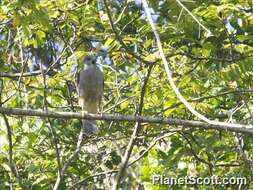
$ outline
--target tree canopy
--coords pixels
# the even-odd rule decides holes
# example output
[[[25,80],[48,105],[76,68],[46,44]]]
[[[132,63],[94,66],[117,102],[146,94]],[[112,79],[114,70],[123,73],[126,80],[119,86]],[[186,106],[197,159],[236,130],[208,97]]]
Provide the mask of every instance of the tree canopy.
[[[112,189],[168,189],[168,184],[153,183],[154,175],[175,178],[190,176],[204,178],[213,176],[233,178],[247,178],[247,184],[240,183],[199,185],[193,184],[178,184],[169,186],[170,189],[248,189],[252,188],[253,166],[252,154],[253,142],[252,133],[232,130],[220,130],[210,127],[190,126],[182,121],[200,121],[199,117],[192,113],[178,97],[168,80],[161,54],[158,48],[158,42],[143,6],[144,0],[28,0],[0,0],[0,108],[17,108],[25,110],[39,110],[43,112],[81,112],[77,99],[76,77],[83,65],[83,58],[92,53],[98,55],[99,66],[104,75],[103,113],[118,116],[124,115],[176,119],[178,123],[168,123],[121,119],[101,119],[98,123],[98,135],[88,136],[83,133],[80,117],[68,118],[40,116],[35,118],[30,114],[10,114],[0,109],[0,189]],[[253,118],[253,63],[253,2],[243,0],[201,0],[195,1],[165,0],[148,0],[147,4],[160,39],[165,57],[176,87],[190,104],[192,108],[210,120],[223,122],[228,125],[232,123],[240,124],[250,129]]]

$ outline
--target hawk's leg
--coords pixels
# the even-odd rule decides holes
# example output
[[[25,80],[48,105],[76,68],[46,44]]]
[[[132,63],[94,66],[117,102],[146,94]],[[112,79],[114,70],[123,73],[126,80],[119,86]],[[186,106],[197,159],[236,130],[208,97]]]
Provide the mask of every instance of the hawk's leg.
[[[100,99],[99,97],[98,106],[98,113],[102,115],[103,111],[102,100],[102,96]]]

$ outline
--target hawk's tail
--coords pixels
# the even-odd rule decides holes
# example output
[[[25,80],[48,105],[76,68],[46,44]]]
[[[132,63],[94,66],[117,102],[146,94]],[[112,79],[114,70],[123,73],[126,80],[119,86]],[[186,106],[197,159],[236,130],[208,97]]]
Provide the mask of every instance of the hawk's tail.
[[[83,121],[83,126],[85,133],[87,133],[89,135],[93,135],[97,133],[97,129],[96,122],[95,120],[83,120],[82,123]]]

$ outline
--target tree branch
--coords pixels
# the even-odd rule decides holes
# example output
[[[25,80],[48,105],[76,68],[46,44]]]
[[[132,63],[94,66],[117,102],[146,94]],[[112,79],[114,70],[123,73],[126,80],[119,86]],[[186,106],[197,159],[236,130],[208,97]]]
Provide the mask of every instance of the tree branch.
[[[74,152],[69,156],[60,172],[57,177],[57,179],[54,186],[53,190],[58,190],[60,188],[60,184],[62,180],[64,177],[64,175],[67,170],[69,166],[72,162],[78,155],[80,151],[81,151],[84,134],[84,130],[85,129],[81,128],[81,131],[80,131],[78,139],[76,148]]]
[[[27,187],[24,185],[20,176],[14,160],[13,157],[13,150],[12,133],[12,129],[7,118],[4,114],[2,114],[4,119],[7,130],[7,136],[9,147],[9,159],[8,157],[10,168],[12,173],[16,179],[16,180],[23,190],[27,190]]]
[[[115,36],[119,43],[120,43],[127,53],[131,55],[136,59],[146,64],[152,64],[152,62],[146,60],[142,57],[140,56],[142,55],[138,55],[134,52],[132,52],[130,48],[126,45],[121,37],[118,32],[116,28],[112,19],[112,17],[110,13],[111,12],[107,3],[107,0],[103,0],[106,10],[109,20],[110,25],[112,30],[115,35]]]
[[[4,73],[0,72],[0,78],[5,78],[3,77],[12,78],[25,77],[36,76],[41,74],[41,71],[39,70],[35,71],[34,71],[23,73]]]
[[[83,184],[84,184],[91,179],[96,178],[94,177],[99,177],[114,174],[112,173],[116,173],[119,171],[117,170],[108,170],[110,171],[100,172],[102,173],[97,173],[93,175],[89,176],[78,182],[72,185],[69,189],[75,189],[75,187],[79,185],[79,186]]]
[[[245,133],[249,134],[253,134],[253,125],[234,124],[224,123],[220,124],[220,121],[218,125],[210,124],[200,121],[196,121],[180,119],[174,119],[161,117],[141,116],[122,115],[116,114],[117,115],[105,114],[83,114],[75,112],[63,112],[45,111],[28,109],[12,108],[0,107],[0,113],[8,115],[29,116],[34,116],[54,118],[69,119],[80,119],[95,120],[114,121],[118,121],[116,122],[123,121],[135,122],[148,123],[165,124],[174,125],[178,125],[186,127],[206,129],[210,130],[211,129],[222,130]]]
[[[163,139],[169,137],[175,133],[176,132],[178,132],[182,130],[180,129],[174,129],[176,130],[172,130],[171,133],[163,135],[154,139],[152,144],[149,145],[137,158],[130,163],[129,163],[127,167],[131,166],[137,162],[145,156],[157,143],[158,142]]]
[[[135,141],[137,138],[137,136],[141,128],[141,122],[137,121],[135,125],[134,130],[129,141],[129,143],[123,157],[121,165],[119,167],[119,171],[115,182],[113,186],[113,190],[115,190],[119,189],[120,183],[125,171],[127,167],[128,162],[134,146],[135,142]],[[144,102],[144,98],[148,81],[151,74],[152,69],[155,65],[153,64],[151,65],[149,65],[149,67],[143,83],[141,90],[140,99],[139,108],[136,113],[136,115],[141,116],[142,114]]]
[[[243,90],[231,90],[223,92],[218,93],[216,94],[204,96],[191,99],[186,100],[189,102],[200,102],[204,100],[212,99],[213,98],[217,98],[231,94],[241,93],[239,94],[246,93],[244,94],[248,93],[252,93],[253,91],[253,89],[247,89]],[[177,102],[179,103],[176,103],[170,106],[164,108],[160,113],[160,114],[170,109],[172,109],[178,107],[184,103],[180,102]]]
[[[152,18],[151,13],[146,0],[141,0],[142,4],[143,2],[144,12],[146,13],[147,19],[151,27],[156,39],[158,50],[161,58],[164,65],[165,71],[170,85],[177,97],[185,106],[193,115],[211,125],[221,125],[224,123],[215,120],[211,120],[201,113],[199,112],[194,108],[192,106],[184,97],[176,85],[173,79],[172,72],[170,68],[163,49],[162,43],[160,39],[160,36],[157,30],[154,22]],[[232,124],[232,125],[236,126],[236,124]]]
[[[208,36],[212,35],[211,31],[204,26],[190,11],[184,6],[180,0],[176,0],[181,7],[196,21],[199,25],[200,26],[208,33]]]

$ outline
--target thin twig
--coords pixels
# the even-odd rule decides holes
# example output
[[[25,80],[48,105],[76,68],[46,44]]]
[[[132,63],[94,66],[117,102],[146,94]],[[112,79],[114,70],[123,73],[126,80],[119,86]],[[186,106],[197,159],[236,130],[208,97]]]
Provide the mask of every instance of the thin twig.
[[[211,168],[215,167],[214,166],[213,163],[212,163],[201,158],[200,158],[194,150],[191,142],[186,135],[182,132],[178,132],[187,142],[189,146],[189,150],[192,154],[197,161],[198,159],[198,161],[203,163],[207,165]]]
[[[139,55],[135,54],[137,53],[132,52],[132,50],[128,48],[128,47],[124,42],[118,32],[116,28],[115,27],[112,17],[110,13],[109,7],[107,3],[107,0],[103,0],[106,10],[109,20],[112,30],[114,33],[117,39],[122,46],[126,51],[128,53],[134,57],[136,59],[144,63],[148,64],[152,64],[152,62],[146,60]]]
[[[21,34],[20,30],[18,27],[19,41],[20,55],[22,67],[21,74],[18,80],[18,89],[20,89],[21,82],[22,76],[25,70],[26,64],[24,61],[24,57],[23,48]]]
[[[92,175],[87,177],[80,181],[76,183],[68,189],[73,189],[77,186],[79,185],[80,187],[80,185],[85,183],[91,179],[93,179],[95,177],[105,176],[109,174],[117,173],[119,171],[117,170],[112,170],[104,172],[103,172]]]
[[[144,151],[133,161],[130,163],[129,163],[127,167],[131,166],[141,159],[142,158],[155,146],[157,142],[172,135],[176,132],[183,130],[181,129],[174,129],[176,130],[171,130],[171,133],[170,134],[166,134],[162,136],[155,138],[154,142]]]
[[[210,30],[205,27],[193,14],[182,4],[180,0],[176,0],[181,7],[196,21],[199,25],[200,26],[209,34],[206,35],[210,36],[212,34]]]
[[[53,146],[55,149],[56,153],[58,174],[58,178],[62,179],[61,170],[60,154],[59,151],[57,138],[55,134],[55,132],[53,128],[51,123],[50,118],[45,119],[47,120],[49,124],[46,125],[48,128],[51,134],[51,142]],[[43,66],[41,61],[40,63],[40,67],[41,73],[43,80],[43,110],[48,111],[47,94],[46,90],[47,90],[46,72],[43,71]]]
[[[187,100],[189,102],[198,102],[209,99],[216,98],[227,95],[231,94],[240,93],[252,93],[253,91],[253,89],[250,89],[246,90],[236,90],[230,91],[232,90],[227,91],[212,95],[206,96],[204,96],[200,97]],[[158,113],[162,113],[170,109],[176,108],[177,107],[183,104],[182,102],[178,102],[171,106],[165,108],[160,112]]]

